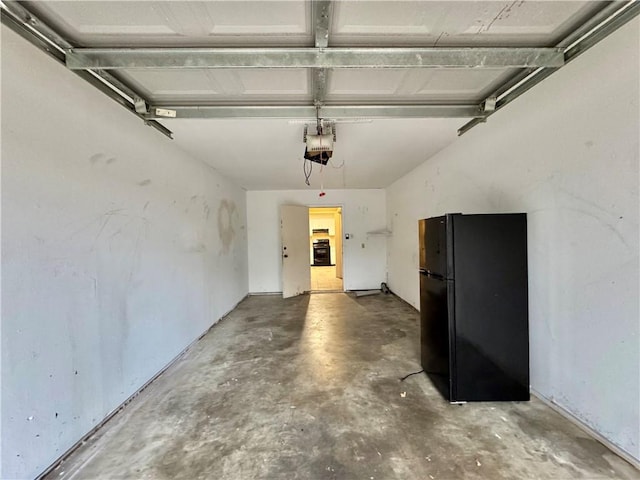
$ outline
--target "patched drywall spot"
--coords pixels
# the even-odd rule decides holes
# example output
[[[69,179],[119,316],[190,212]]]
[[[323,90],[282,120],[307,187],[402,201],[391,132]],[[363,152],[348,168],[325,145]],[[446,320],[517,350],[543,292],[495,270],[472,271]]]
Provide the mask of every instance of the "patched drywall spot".
[[[89,162],[93,165],[102,160],[105,156],[103,153],[96,153],[89,158]]]
[[[222,243],[222,254],[228,254],[235,238],[235,232],[233,226],[233,217],[236,212],[236,206],[234,202],[226,199],[221,201],[218,211],[218,218],[217,218],[219,237]]]
[[[142,181],[137,183],[140,186],[146,186],[152,183],[150,179],[146,179]]]

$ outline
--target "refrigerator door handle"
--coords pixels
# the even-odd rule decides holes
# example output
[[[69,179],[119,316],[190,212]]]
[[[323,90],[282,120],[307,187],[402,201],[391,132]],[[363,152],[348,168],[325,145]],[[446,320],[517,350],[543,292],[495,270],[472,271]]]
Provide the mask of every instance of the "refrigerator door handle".
[[[443,275],[434,273],[427,270],[423,272],[429,277],[438,280],[445,280],[445,278]]]

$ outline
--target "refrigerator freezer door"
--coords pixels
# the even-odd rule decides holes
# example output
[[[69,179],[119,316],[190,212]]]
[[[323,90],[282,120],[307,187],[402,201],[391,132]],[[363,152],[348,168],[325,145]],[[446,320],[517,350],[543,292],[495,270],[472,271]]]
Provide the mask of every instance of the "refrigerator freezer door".
[[[421,364],[443,396],[450,399],[450,388],[449,341],[450,337],[449,332],[450,325],[449,318],[450,313],[448,299],[453,283],[442,279],[435,278],[421,271],[420,278],[420,286],[421,342]]]
[[[435,217],[419,221],[420,247],[420,269],[441,277],[448,278],[447,263],[447,217],[442,216],[440,217]]]

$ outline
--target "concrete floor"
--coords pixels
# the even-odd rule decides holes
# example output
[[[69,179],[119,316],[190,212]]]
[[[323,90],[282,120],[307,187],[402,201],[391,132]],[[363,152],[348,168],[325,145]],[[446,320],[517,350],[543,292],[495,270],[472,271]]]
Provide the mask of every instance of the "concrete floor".
[[[420,369],[418,313],[390,294],[357,298],[344,294],[320,294],[284,300],[275,296],[249,297],[215,327],[184,356],[48,477],[52,479],[86,478],[221,479],[515,479],[639,479],[640,472],[540,402],[448,405],[437,393],[425,375],[414,375],[401,383],[398,378]]]

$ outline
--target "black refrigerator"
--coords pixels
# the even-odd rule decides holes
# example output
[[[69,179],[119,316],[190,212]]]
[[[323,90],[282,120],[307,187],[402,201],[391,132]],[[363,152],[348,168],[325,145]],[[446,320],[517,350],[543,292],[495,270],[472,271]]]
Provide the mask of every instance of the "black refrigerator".
[[[511,214],[485,214],[475,215],[449,214],[419,221],[420,263],[421,360],[422,366],[442,395],[451,402],[484,401],[516,401],[529,400],[528,282],[527,265],[527,236],[526,213]]]

